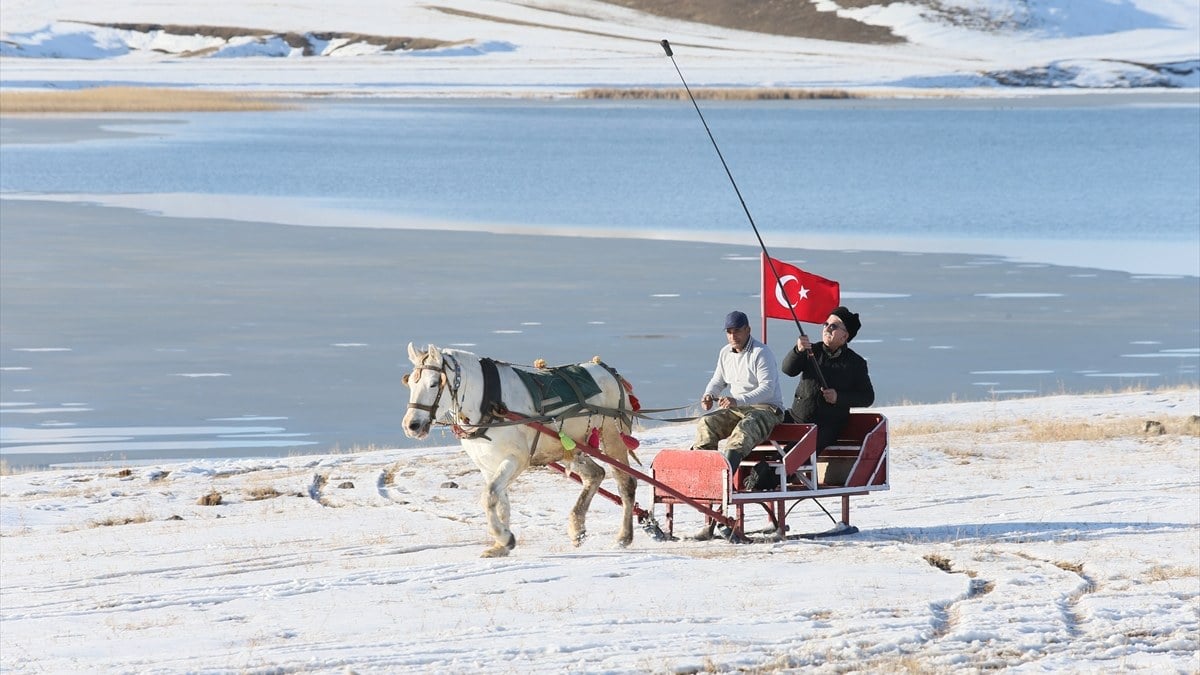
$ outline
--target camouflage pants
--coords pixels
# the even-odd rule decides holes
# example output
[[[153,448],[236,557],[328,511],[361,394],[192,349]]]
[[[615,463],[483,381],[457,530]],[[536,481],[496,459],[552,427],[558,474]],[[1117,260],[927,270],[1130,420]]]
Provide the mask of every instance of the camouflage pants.
[[[735,470],[742,460],[756,446],[765,440],[774,428],[783,418],[783,412],[771,405],[759,404],[722,410],[702,417],[698,424],[693,449],[718,450],[718,441],[728,438],[724,454],[730,465]]]

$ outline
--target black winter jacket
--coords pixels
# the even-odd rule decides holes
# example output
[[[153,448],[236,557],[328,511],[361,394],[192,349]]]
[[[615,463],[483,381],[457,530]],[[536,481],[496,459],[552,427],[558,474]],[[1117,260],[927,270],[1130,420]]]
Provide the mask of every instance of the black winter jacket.
[[[781,366],[783,373],[791,377],[801,375],[790,411],[793,422],[818,424],[818,449],[822,449],[835,441],[848,420],[851,408],[868,407],[873,404],[875,395],[866,360],[846,345],[833,354],[829,354],[824,343],[815,343],[813,347],[813,359],[793,346],[784,357]],[[821,393],[813,361],[817,363],[828,387],[837,391],[837,404],[829,405]]]

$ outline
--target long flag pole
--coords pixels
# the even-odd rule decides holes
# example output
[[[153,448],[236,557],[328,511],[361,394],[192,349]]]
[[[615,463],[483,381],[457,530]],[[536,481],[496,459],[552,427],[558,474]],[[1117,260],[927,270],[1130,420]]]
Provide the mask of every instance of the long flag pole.
[[[670,58],[689,97],[722,164],[732,186],[747,217],[782,295],[786,297],[781,278],[768,251],[737,184],[693,95],[674,58],[673,51],[667,39],[662,39],[661,45],[666,55]],[[812,362],[822,389],[827,386],[822,372],[810,350],[809,356]],[[803,328],[795,312],[794,306],[789,302],[788,307],[800,335],[805,336]]]

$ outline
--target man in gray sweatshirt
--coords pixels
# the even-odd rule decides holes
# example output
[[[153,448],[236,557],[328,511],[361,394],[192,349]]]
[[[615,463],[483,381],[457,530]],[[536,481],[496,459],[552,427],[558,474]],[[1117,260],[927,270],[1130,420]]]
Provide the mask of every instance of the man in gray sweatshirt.
[[[752,337],[747,315],[740,311],[732,311],[725,319],[727,344],[720,350],[714,374],[708,383],[701,400],[704,410],[711,410],[715,404],[720,410],[699,419],[693,449],[717,450],[719,441],[727,439],[724,455],[735,472],[742,459],[767,438],[776,425],[783,419],[782,398],[777,361],[768,346]]]

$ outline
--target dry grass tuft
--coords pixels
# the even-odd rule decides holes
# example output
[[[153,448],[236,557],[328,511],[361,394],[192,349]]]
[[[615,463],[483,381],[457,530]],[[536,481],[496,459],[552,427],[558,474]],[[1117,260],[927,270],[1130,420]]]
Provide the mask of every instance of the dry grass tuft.
[[[13,465],[8,460],[0,459],[0,476],[8,476],[40,471],[45,468],[34,465]],[[91,480],[91,478],[85,479],[77,479],[76,482],[82,482],[85,480]]]
[[[889,655],[874,657],[862,664],[860,668],[856,669],[858,672],[915,675],[939,675],[943,673],[950,673],[955,671],[943,668],[938,668],[931,665],[919,655],[911,654],[902,654],[900,655]],[[831,655],[830,660],[836,660],[836,656]]]
[[[1198,430],[1189,429],[1184,418],[1180,417],[1165,418],[1150,424],[1143,420],[1130,417],[1126,418],[1095,420],[1042,420],[1028,423],[1025,428],[1026,440],[1037,441],[1090,441],[1111,440],[1144,436],[1149,434],[1160,435],[1168,433],[1200,437]]]
[[[976,579],[974,574],[968,574],[972,579],[969,590],[969,597],[973,598],[991,593],[995,588],[995,582],[987,580]]]
[[[749,88],[709,89],[701,88],[692,90],[693,97],[698,100],[716,100],[735,101],[758,100],[818,100],[867,98],[866,94],[837,89],[821,89],[817,90],[777,88]],[[578,92],[575,97],[583,99],[622,100],[688,100],[687,90],[680,88],[592,88]]]
[[[395,477],[400,467],[399,462],[396,462],[383,471],[380,478],[380,485],[385,486],[395,485]]]
[[[88,525],[93,528],[115,526],[148,522],[152,519],[147,515],[141,514],[136,516],[112,517],[97,521],[90,521]]]
[[[231,92],[141,87],[97,87],[88,89],[69,91],[0,91],[0,114],[97,113],[208,112],[260,111],[279,110],[291,107],[279,102],[254,96]]]
[[[1144,421],[1142,430],[1145,435],[1164,435],[1166,432],[1166,428],[1164,424],[1156,420],[1148,420]]]
[[[927,554],[922,558],[931,565],[947,572],[952,571],[952,564],[951,560],[939,554]]]
[[[258,487],[246,492],[245,497],[246,501],[256,501],[270,499],[278,497],[283,495],[278,490],[273,487],[268,486],[266,487]]]
[[[1200,570],[1195,566],[1188,566],[1156,565],[1149,570],[1146,574],[1147,579],[1151,581],[1162,581],[1179,578],[1183,578],[1200,577]]]
[[[932,449],[942,453],[948,457],[956,460],[957,464],[964,465],[972,463],[973,460],[981,458],[985,455],[982,452],[970,447],[952,446],[939,446]]]
[[[1052,563],[1057,567],[1066,571],[1072,572],[1082,576],[1084,567],[1082,563],[1077,563],[1061,561]]]
[[[200,497],[196,504],[206,506],[216,506],[221,504],[223,499],[221,493],[214,490],[209,493]]]
[[[949,433],[985,434],[1007,432],[1014,433],[1009,440],[1034,442],[1101,441],[1166,434],[1173,434],[1200,437],[1200,427],[1190,424],[1188,418],[1178,416],[1149,421],[1133,417],[1096,419],[1010,420],[976,420],[959,423],[931,422],[898,424],[890,430],[892,437],[897,438]]]

